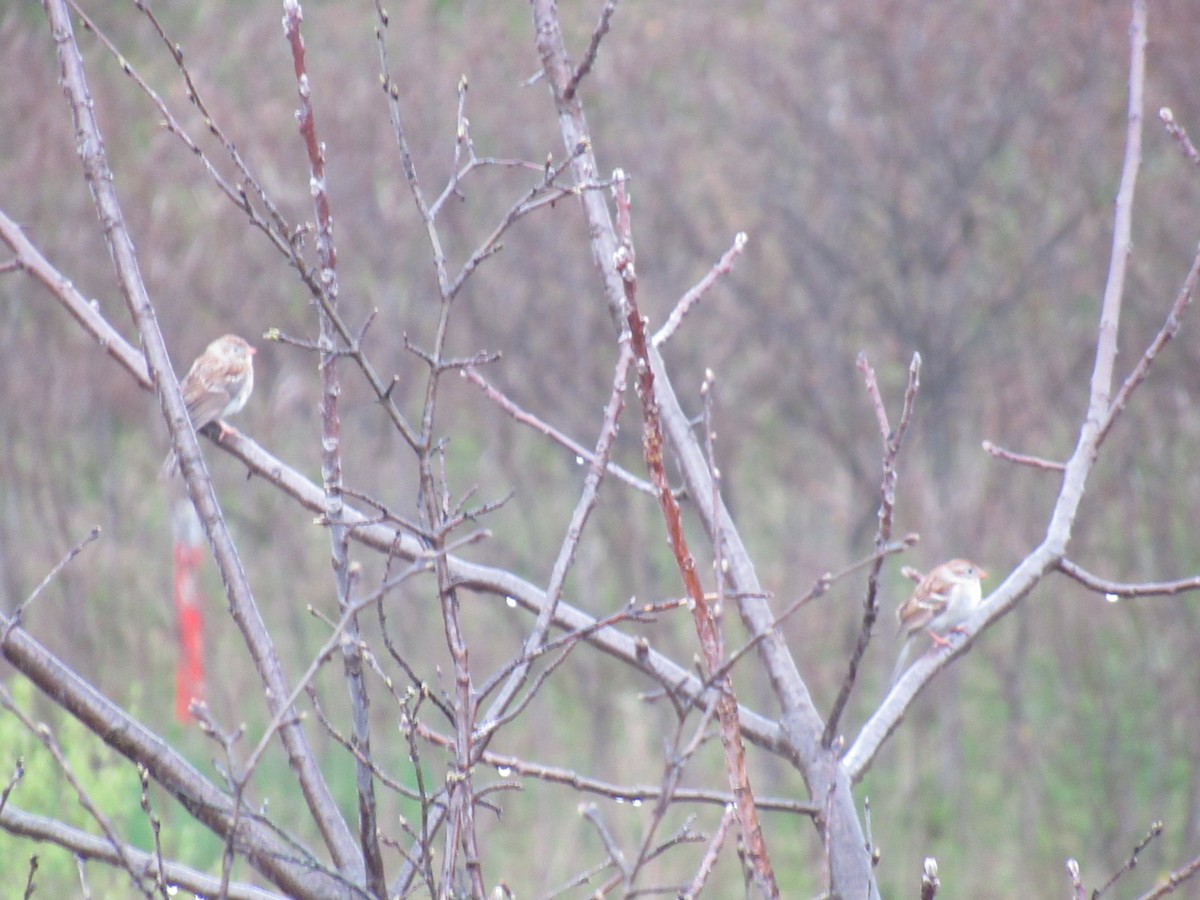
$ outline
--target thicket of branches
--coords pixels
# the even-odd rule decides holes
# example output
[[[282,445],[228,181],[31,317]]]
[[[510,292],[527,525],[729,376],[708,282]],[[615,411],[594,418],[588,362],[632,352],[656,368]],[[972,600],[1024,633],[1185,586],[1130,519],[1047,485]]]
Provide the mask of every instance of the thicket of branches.
[[[565,24],[552,1],[512,10],[346,4],[247,12],[222,3],[186,11],[48,1],[0,19],[8,80],[0,92],[4,407],[0,651],[11,669],[1,694],[12,773],[0,798],[4,870],[58,885],[20,838],[51,843],[75,858],[81,880],[164,897],[168,884],[213,897],[725,895],[933,896],[940,877],[978,895],[992,885],[1079,898],[1111,877],[1160,897],[1200,869],[1192,592],[1200,562],[1190,537],[1195,350],[1176,341],[1197,280],[1195,98],[1188,95],[1195,13],[1163,8],[1162,39],[1147,53],[1147,2],[1096,11],[853,3],[812,10],[645,10],[609,2]],[[169,496],[183,483],[210,548],[209,695],[186,727],[170,721]],[[993,572],[985,603],[947,650],[926,653],[889,689],[894,604],[908,589],[899,560],[923,569],[955,554],[975,557]],[[189,359],[225,330],[258,343],[259,387],[230,435],[191,429],[177,381]],[[154,479],[168,440],[181,459],[182,483]],[[1137,882],[1131,870],[1149,854],[1160,870]]]

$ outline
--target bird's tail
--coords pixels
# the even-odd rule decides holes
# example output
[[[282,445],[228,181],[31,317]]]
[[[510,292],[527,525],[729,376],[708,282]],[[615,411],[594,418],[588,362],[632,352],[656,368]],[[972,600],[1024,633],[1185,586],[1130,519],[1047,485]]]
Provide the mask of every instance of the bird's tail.
[[[889,686],[889,690],[896,684],[907,668],[915,634],[907,637],[903,644],[890,680]]]

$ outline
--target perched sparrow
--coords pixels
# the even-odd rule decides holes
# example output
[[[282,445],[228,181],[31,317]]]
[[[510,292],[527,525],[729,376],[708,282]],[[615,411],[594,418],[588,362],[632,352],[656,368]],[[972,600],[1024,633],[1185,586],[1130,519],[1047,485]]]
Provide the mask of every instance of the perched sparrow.
[[[980,604],[982,597],[980,581],[988,575],[980,566],[963,559],[955,559],[936,567],[920,579],[911,597],[897,610],[898,630],[906,636],[892,679],[893,685],[904,670],[913,642],[924,629],[935,643],[940,646],[947,646],[946,633],[959,630],[960,626]]]
[[[213,341],[195,361],[181,383],[181,390],[194,428],[198,431],[215,420],[219,424],[222,439],[230,430],[219,420],[240,411],[245,405],[253,389],[253,359],[256,349],[239,336],[228,334]],[[177,460],[173,449],[164,463],[164,473],[171,477],[177,469]]]

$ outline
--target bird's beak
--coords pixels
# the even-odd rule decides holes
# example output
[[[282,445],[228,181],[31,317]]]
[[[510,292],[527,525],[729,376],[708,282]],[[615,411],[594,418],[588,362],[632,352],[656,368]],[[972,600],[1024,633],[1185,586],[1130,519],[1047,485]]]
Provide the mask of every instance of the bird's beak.
[[[255,355],[257,352],[257,348],[253,346],[249,346],[248,351],[250,355]]]

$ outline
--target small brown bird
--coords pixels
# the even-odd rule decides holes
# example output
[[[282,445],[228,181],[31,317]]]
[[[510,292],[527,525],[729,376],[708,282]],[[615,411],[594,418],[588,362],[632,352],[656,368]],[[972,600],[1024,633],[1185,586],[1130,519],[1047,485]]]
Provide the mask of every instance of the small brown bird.
[[[253,389],[253,359],[256,349],[238,335],[227,334],[211,342],[206,349],[194,362],[181,383],[181,389],[189,416],[196,431],[215,421],[220,427],[222,439],[230,430],[219,420],[236,413],[244,407]],[[172,449],[164,463],[164,474],[170,478],[177,470],[177,457]]]
[[[981,567],[965,559],[955,559],[935,567],[919,581],[912,595],[897,611],[898,631],[906,636],[892,679],[893,685],[904,671],[913,642],[924,629],[935,643],[940,646],[949,645],[945,635],[958,629],[980,604],[982,599],[981,580],[988,575]]]

